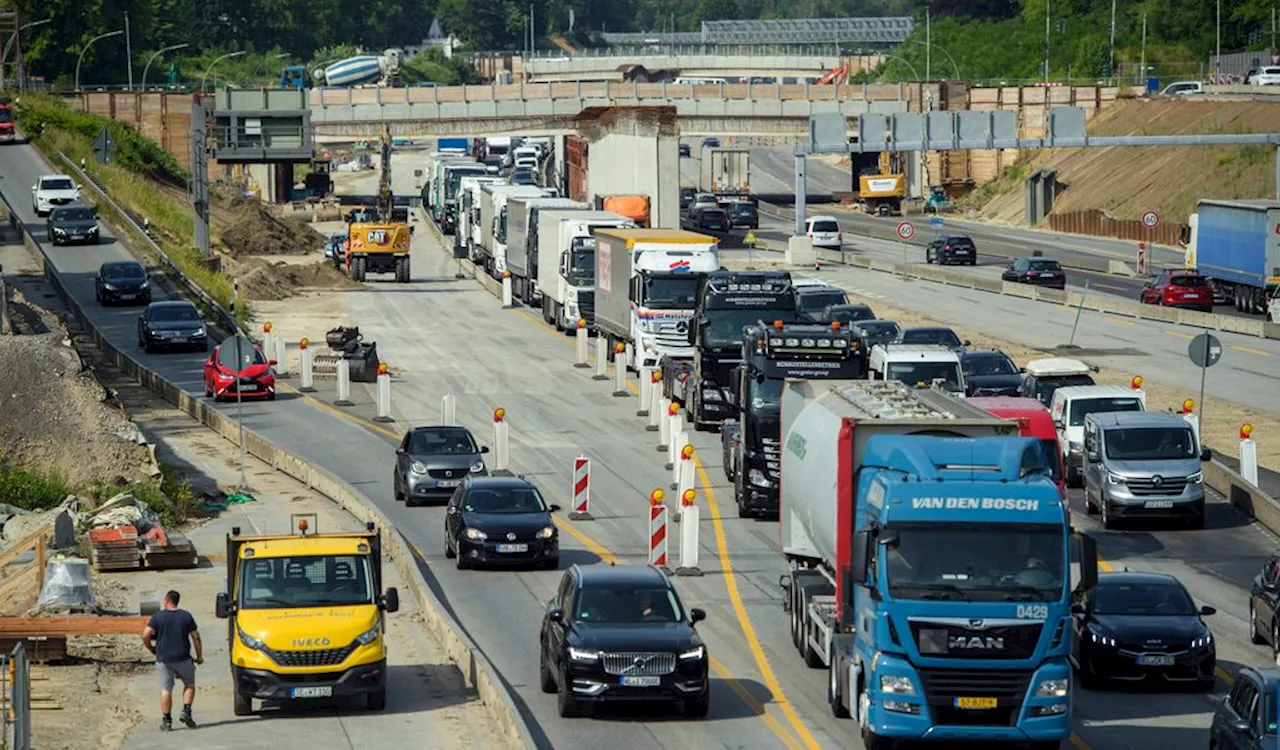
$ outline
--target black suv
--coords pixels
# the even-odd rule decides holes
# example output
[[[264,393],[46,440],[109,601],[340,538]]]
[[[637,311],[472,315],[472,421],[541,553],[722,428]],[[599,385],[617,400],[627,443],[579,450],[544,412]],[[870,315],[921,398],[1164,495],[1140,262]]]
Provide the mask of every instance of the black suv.
[[[690,217],[693,230],[724,234],[729,232],[731,228],[730,218],[724,209],[716,208],[706,208],[698,210]]]
[[[943,235],[932,241],[926,248],[926,262],[930,264],[935,263],[942,265],[954,263],[964,265],[976,265],[977,253],[974,243],[970,237],[958,235]]]
[[[686,186],[680,188],[680,208],[683,210],[688,209],[693,203],[696,196],[696,188]]]
[[[747,227],[753,229],[759,229],[759,216],[757,206],[751,202],[745,201],[738,201],[730,204],[729,215],[731,222],[734,227]]]
[[[636,565],[624,566],[598,564],[589,566],[573,565],[562,577],[556,595],[547,604],[540,635],[540,684],[544,693],[557,693],[560,717],[578,716],[586,704],[644,701],[678,701],[685,716],[699,718],[707,715],[710,697],[709,654],[694,625],[705,618],[705,611],[695,608],[686,611],[669,579],[657,567]]]

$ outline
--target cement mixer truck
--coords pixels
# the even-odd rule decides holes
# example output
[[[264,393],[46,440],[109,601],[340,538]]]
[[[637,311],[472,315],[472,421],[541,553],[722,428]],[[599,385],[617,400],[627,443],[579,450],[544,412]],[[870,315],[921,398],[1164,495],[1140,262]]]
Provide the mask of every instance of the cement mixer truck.
[[[404,60],[404,52],[399,49],[386,49],[382,55],[364,55],[344,59],[314,70],[312,76],[314,87],[362,87],[367,86],[386,87],[403,85],[400,79],[401,66]]]
[[[906,740],[962,740],[984,744],[1027,743],[1036,750],[1056,749],[1070,736],[1071,544],[1068,511],[1051,477],[1049,460],[1037,438],[1019,438],[1017,422],[998,418],[940,390],[914,389],[893,381],[852,381],[832,386],[819,381],[787,380],[782,397],[780,539],[791,570],[781,579],[794,644],[809,667],[827,667],[829,705],[836,718],[857,718],[848,731],[859,732],[866,750],[879,750]],[[1079,536],[1080,586],[1096,583],[1096,552],[1092,539]]]

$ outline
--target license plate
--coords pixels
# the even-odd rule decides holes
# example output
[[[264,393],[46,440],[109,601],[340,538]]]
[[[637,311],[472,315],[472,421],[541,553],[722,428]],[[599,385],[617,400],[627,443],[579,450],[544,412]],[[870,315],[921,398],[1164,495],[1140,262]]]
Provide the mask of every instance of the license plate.
[[[237,389],[243,392],[258,391],[258,386],[254,384],[240,384]]]
[[[131,300],[135,298],[136,294],[122,294],[118,296],[122,300]]]
[[[333,693],[333,686],[309,686],[307,687],[290,688],[290,698],[313,698],[332,697]]]
[[[73,234],[69,237],[74,240],[80,240],[85,238],[86,237],[82,234]]]
[[[966,255],[971,254],[969,250],[960,249],[955,251],[956,254],[961,255]]]
[[[1175,662],[1174,657],[1167,655],[1141,655],[1136,658],[1136,661],[1139,666],[1172,666]]]
[[[515,543],[513,544],[498,544],[496,548],[498,553],[523,553],[528,551],[528,543]]]
[[[1144,503],[1144,507],[1157,509],[1166,508],[1172,508],[1174,504],[1172,500],[1149,500]]]
[[[621,685],[628,687],[655,687],[660,685],[660,678],[656,676],[623,676],[621,679]]]
[[[955,707],[962,709],[993,709],[998,707],[998,699],[994,697],[957,697],[955,700]]]
[[[188,339],[185,337],[174,337],[169,340],[173,343],[187,343]]]
[[[460,485],[460,480],[437,480],[436,484],[437,487],[446,488],[456,487]]]

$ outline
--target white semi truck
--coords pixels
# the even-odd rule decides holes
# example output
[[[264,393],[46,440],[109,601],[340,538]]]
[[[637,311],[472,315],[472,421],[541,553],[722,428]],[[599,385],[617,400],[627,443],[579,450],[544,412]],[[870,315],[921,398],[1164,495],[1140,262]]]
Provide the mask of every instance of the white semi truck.
[[[538,212],[537,231],[531,238],[530,255],[534,268],[530,270],[536,281],[536,293],[540,295],[544,320],[560,330],[575,330],[578,319],[586,320],[588,327],[594,327],[594,316],[596,231],[601,229],[637,227],[633,220],[610,212],[594,210],[545,209]]]
[[[513,296],[527,306],[532,307],[538,302],[536,292],[536,260],[534,253],[538,216],[541,211],[557,209],[588,209],[590,204],[559,197],[546,196],[534,198],[513,197],[508,201],[506,215],[507,235],[506,268],[511,274]]]
[[[496,175],[466,176],[461,179],[458,192],[457,225],[454,235],[455,257],[461,254],[475,262],[475,247],[481,239],[479,230],[481,185],[504,184],[504,179]]]
[[[480,221],[481,239],[474,254],[473,261],[482,267],[492,278],[500,278],[505,268],[505,210],[507,200],[511,197],[543,197],[546,193],[536,186],[522,186],[500,183],[480,186]]]

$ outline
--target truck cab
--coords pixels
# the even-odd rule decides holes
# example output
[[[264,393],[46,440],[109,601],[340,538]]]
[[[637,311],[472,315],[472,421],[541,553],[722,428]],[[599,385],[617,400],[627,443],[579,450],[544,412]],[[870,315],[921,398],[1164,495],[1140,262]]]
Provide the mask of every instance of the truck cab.
[[[869,358],[869,377],[873,380],[896,380],[909,386],[928,387],[938,380],[948,390],[961,394],[965,393],[965,384],[959,356],[954,350],[942,345],[898,344],[891,343],[872,346]]]
[[[454,258],[467,257],[471,260],[474,246],[480,239],[478,225],[480,212],[479,203],[480,185],[502,183],[502,178],[487,172],[483,175],[463,176],[459,181],[457,212],[457,224],[454,231]]]
[[[441,230],[444,234],[454,234],[457,230],[459,203],[459,190],[462,177],[481,177],[487,173],[486,167],[468,160],[464,160],[459,163],[445,166],[442,179],[443,183],[442,208],[437,220]]]
[[[372,522],[363,531],[322,534],[313,531],[314,514],[294,515],[290,523],[298,533],[279,535],[243,535],[238,526],[226,537],[227,590],[216,597],[216,616],[227,621],[234,715],[250,715],[253,700],[294,701],[361,696],[371,711],[385,708],[387,685],[387,650],[385,640],[385,614],[398,611],[399,600],[396,588],[383,589],[381,535]]]

